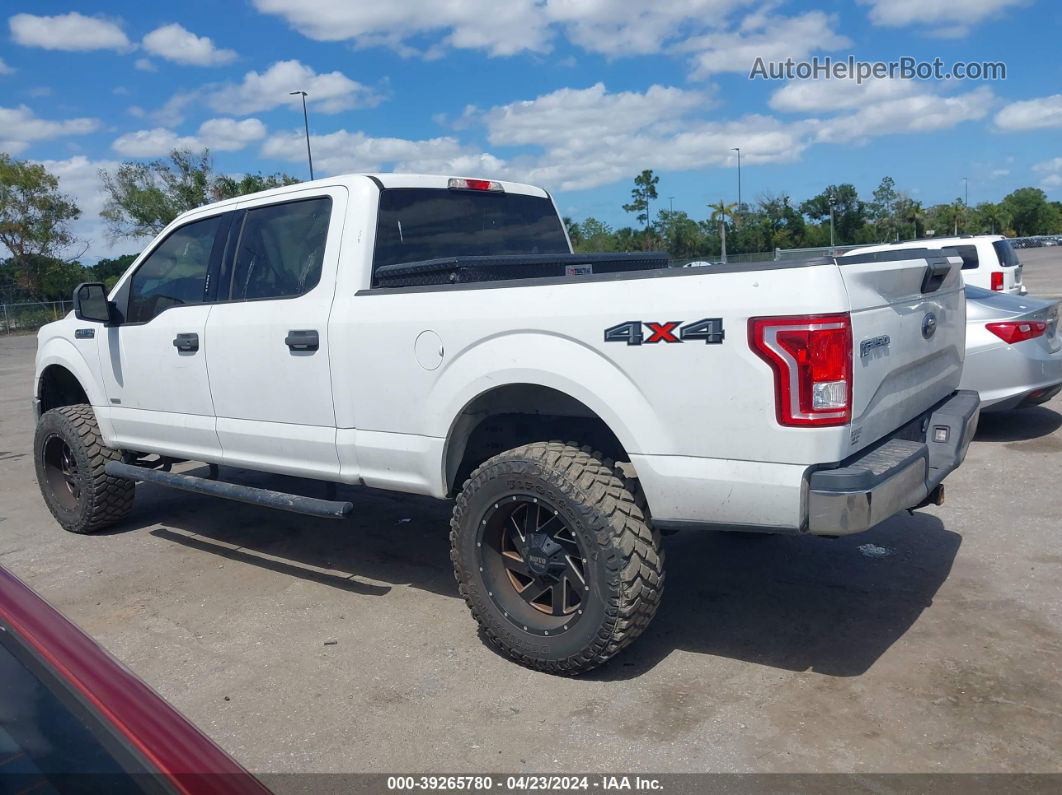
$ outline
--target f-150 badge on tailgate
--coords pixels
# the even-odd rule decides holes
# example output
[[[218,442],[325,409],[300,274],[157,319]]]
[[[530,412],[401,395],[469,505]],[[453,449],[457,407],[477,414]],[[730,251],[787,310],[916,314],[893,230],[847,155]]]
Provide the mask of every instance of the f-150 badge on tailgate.
[[[721,318],[708,318],[682,325],[683,321],[650,322],[636,321],[629,321],[607,328],[604,332],[604,342],[622,342],[632,346],[660,343],[677,343],[702,340],[706,344],[722,344],[725,334]],[[647,332],[643,334],[643,325]]]

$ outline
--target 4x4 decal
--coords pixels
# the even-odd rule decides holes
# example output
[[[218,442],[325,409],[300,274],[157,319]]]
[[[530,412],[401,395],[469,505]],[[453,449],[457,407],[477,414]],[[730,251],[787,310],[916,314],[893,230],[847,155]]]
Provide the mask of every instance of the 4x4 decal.
[[[725,337],[722,318],[708,318],[682,325],[683,321],[648,322],[638,321],[627,321],[604,330],[604,342],[622,342],[632,346],[638,346],[643,344],[668,343],[703,340],[705,344],[721,344]],[[643,326],[647,329],[648,333],[643,333]]]

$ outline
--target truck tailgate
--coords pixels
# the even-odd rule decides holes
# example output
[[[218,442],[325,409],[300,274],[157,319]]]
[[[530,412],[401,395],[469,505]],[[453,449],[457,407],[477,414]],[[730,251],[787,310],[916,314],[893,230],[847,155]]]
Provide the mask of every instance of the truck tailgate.
[[[854,371],[851,446],[852,453],[892,432],[954,391],[960,382],[965,346],[966,303],[961,276],[961,258],[949,258],[936,251],[918,249],[841,257],[837,260],[851,306]]]

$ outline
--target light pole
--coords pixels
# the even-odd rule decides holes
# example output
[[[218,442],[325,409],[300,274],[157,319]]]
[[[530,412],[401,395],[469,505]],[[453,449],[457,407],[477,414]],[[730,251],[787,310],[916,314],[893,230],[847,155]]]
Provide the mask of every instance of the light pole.
[[[314,177],[308,125],[308,116],[306,102],[307,91],[297,90],[288,93],[291,95],[301,95],[304,114],[304,119],[306,142],[310,176],[311,182]]]
[[[968,207],[968,177],[963,176],[962,179],[964,183],[964,205]]]
[[[834,232],[834,206],[833,195],[832,194],[828,194],[830,220],[830,245],[831,255],[835,253]]]
[[[670,196],[668,197],[669,201],[669,210],[673,215],[673,202],[674,196]]]
[[[737,167],[738,189],[738,212],[742,212],[742,201],[741,178],[741,151],[740,147],[735,147],[730,150],[737,152]]]

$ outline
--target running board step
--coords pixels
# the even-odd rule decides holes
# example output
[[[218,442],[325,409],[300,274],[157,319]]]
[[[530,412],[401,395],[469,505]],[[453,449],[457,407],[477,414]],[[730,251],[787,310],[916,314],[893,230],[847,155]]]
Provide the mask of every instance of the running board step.
[[[354,508],[352,502],[319,499],[213,480],[195,476],[150,469],[116,461],[109,461],[104,468],[107,474],[116,477],[147,482],[176,489],[234,500],[240,502],[323,518],[343,519],[349,516]]]

